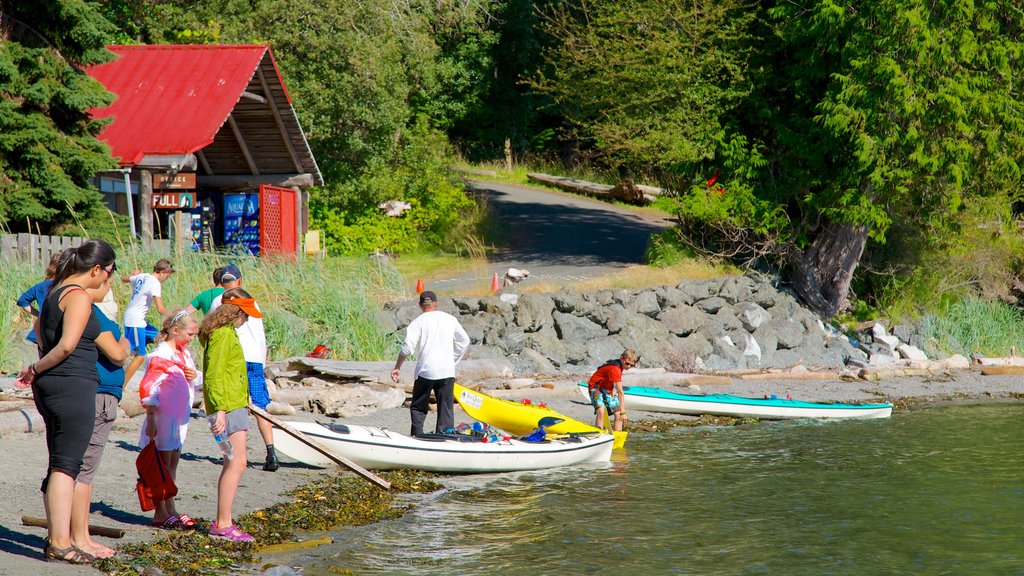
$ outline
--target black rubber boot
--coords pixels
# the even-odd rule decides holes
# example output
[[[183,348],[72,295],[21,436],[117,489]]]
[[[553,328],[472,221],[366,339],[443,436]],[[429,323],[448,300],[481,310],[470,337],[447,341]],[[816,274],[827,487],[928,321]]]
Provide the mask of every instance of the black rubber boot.
[[[279,464],[277,456],[273,445],[267,445],[267,455],[263,470],[272,472],[279,469]]]

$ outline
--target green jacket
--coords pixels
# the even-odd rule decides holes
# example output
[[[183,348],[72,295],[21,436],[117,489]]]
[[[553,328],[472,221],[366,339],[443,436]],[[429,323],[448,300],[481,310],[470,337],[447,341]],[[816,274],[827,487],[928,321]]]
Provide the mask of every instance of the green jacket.
[[[204,349],[203,369],[204,373],[204,400],[207,414],[213,414],[221,410],[228,412],[248,405],[248,380],[246,363],[239,339],[233,326],[225,325],[215,330],[211,335]]]

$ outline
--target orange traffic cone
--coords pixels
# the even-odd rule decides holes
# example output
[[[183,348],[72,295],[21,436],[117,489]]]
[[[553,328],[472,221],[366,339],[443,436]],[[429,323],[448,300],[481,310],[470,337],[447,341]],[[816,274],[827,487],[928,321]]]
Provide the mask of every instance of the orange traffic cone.
[[[422,279],[418,279],[416,286],[416,293],[419,294],[423,292],[425,288],[424,289],[424,284]]]
[[[493,276],[491,288],[493,293],[498,293],[500,289],[499,285],[499,281],[498,274],[496,271]]]

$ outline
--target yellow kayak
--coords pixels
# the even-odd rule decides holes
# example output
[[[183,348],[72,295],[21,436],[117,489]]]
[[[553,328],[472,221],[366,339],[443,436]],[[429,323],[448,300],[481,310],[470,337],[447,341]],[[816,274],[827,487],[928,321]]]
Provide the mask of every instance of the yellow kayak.
[[[515,435],[528,434],[536,429],[540,420],[546,417],[561,419],[560,423],[545,428],[546,432],[551,435],[582,433],[600,433],[604,430],[564,415],[545,406],[516,402],[494,397],[467,388],[459,384],[455,384],[454,393],[455,399],[470,417]],[[624,445],[628,431],[613,432],[615,439],[614,447],[619,448]]]

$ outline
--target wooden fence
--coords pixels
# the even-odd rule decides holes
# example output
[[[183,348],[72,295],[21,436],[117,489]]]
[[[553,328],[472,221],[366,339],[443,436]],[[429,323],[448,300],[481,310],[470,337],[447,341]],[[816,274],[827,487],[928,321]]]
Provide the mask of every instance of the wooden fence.
[[[26,233],[0,235],[0,259],[13,260],[26,260],[44,267],[48,264],[53,255],[69,248],[81,245],[86,239],[81,237],[39,235]]]

